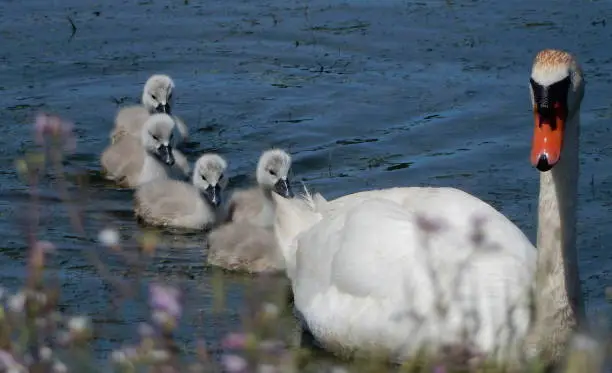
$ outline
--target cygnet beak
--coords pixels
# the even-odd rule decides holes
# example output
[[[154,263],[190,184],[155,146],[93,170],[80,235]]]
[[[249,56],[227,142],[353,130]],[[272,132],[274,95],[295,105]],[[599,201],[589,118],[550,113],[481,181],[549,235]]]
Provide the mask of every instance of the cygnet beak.
[[[280,179],[274,186],[274,191],[278,194],[286,198],[291,198],[293,197],[293,193],[289,182],[287,179]]]
[[[156,107],[155,111],[158,113],[164,113],[170,115],[171,115],[171,108],[169,103],[165,103],[167,104],[160,104]]]
[[[169,166],[173,166],[175,162],[175,159],[173,154],[171,145],[160,145],[157,150],[159,158],[166,164]]]
[[[211,203],[215,206],[219,206],[221,203],[221,188],[218,184],[216,185],[210,185],[206,188],[205,193],[206,196]]]

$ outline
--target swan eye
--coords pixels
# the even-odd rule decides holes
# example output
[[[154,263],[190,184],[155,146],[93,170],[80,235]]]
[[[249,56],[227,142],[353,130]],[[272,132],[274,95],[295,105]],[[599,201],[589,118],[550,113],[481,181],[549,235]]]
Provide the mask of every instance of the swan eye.
[[[202,180],[207,181],[206,177],[202,174],[200,175]]]
[[[155,135],[151,133],[150,134],[155,141],[159,141],[159,138]]]
[[[218,177],[219,181],[223,180],[224,176],[224,174],[220,174],[219,179]]]
[[[268,170],[271,175],[273,176],[277,176],[277,172],[271,169],[269,170]]]
[[[156,101],[157,101],[157,97],[155,95],[151,94],[151,98]]]

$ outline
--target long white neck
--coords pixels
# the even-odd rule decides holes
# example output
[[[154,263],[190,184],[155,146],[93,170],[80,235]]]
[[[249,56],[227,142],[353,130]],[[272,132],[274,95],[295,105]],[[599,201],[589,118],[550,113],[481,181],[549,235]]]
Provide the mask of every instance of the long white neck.
[[[322,219],[322,215],[316,211],[315,203],[309,195],[303,196],[297,196],[293,198],[285,198],[278,195],[273,195],[273,201],[275,208],[274,231],[276,240],[279,247],[285,260],[287,276],[293,280],[295,273],[296,256],[298,244],[297,239],[300,233],[310,228]]]
[[[162,162],[154,156],[145,151],[144,163],[140,174],[138,183],[140,185],[153,180],[160,179],[165,179],[170,177],[171,172],[171,168]]]
[[[534,333],[538,341],[537,348],[544,357],[557,361],[563,353],[563,349],[572,332],[582,317],[583,309],[582,298],[580,290],[576,246],[577,196],[579,169],[579,142],[580,122],[579,111],[566,123],[563,148],[559,163],[550,171],[541,173],[538,212],[538,227],[537,238],[538,258],[536,283]]]

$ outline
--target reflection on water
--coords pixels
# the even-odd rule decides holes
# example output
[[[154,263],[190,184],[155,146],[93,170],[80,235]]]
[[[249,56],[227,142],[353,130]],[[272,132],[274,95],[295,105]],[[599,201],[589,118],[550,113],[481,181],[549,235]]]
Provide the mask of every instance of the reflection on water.
[[[99,176],[98,156],[105,147],[117,105],[138,101],[144,80],[155,71],[169,73],[177,82],[176,114],[182,117],[194,133],[186,153],[192,160],[203,151],[217,151],[229,160],[233,187],[251,183],[257,157],[266,147],[283,146],[294,154],[293,176],[330,198],[364,189],[400,185],[442,185],[459,187],[493,204],[533,237],[538,176],[528,163],[531,123],[527,85],[529,66],[535,53],[543,47],[560,47],[575,52],[584,65],[588,84],[583,110],[579,244],[583,287],[591,313],[604,307],[603,286],[610,282],[612,263],[605,242],[610,242],[612,171],[604,165],[612,152],[609,126],[612,110],[607,94],[612,62],[607,52],[612,30],[601,22],[606,2],[584,3],[579,13],[570,1],[515,2],[438,1],[416,2],[389,0],[377,2],[347,1],[216,1],[96,2],[89,0],[0,2],[2,45],[0,53],[0,103],[4,133],[0,140],[0,212],[3,216],[2,283],[12,288],[23,278],[24,242],[22,232],[16,228],[27,200],[26,189],[14,172],[13,160],[31,146],[30,124],[37,110],[52,110],[76,121],[78,151],[66,162],[72,183],[81,172],[91,175],[85,198],[87,238],[69,229],[67,214],[55,191],[44,184],[40,235],[62,247],[53,261],[63,282],[63,305],[68,312],[92,314],[100,330],[100,355],[121,341],[135,337],[134,324],[148,317],[141,290],[135,299],[114,306],[117,294],[92,265],[85,254],[90,249],[103,256],[111,275],[123,280],[135,277],[120,260],[96,245],[97,232],[107,226],[117,227],[126,243],[135,247],[144,230],[133,220],[131,191],[117,189]],[[177,235],[166,232],[156,258],[147,262],[143,276],[180,284],[186,290],[188,307],[182,337],[192,342],[194,334],[214,343],[222,332],[237,327],[245,286],[253,281],[241,275],[219,275],[226,285],[226,304],[220,313],[213,310],[213,270],[204,266],[205,235]]]

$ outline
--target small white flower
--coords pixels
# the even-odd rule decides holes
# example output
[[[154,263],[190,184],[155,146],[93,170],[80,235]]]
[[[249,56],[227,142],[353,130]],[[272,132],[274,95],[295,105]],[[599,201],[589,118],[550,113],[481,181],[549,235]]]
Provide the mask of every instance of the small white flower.
[[[41,360],[46,361],[51,359],[52,355],[52,351],[49,347],[45,346],[44,346],[40,348],[39,353]]]
[[[593,351],[598,349],[599,345],[597,341],[589,336],[584,334],[576,334],[572,339],[572,347],[577,350],[589,351]]]
[[[149,357],[154,361],[158,363],[164,362],[168,360],[170,356],[168,352],[163,350],[153,350],[149,352]]]
[[[222,364],[228,373],[235,373],[240,372],[246,369],[248,364],[245,359],[237,355],[229,354],[227,355],[223,355],[221,359]]]
[[[111,359],[114,363],[119,364],[124,364],[127,362],[127,358],[126,353],[120,350],[115,350],[117,351],[113,351],[111,355]]]
[[[76,316],[78,317],[73,317],[69,320],[68,325],[69,330],[72,332],[80,333],[88,329],[89,327],[89,321],[87,317],[81,316]]]
[[[113,246],[117,246],[119,243],[119,234],[117,230],[109,228],[106,228],[99,232],[98,239],[102,245],[109,246],[109,247]]]
[[[279,308],[275,304],[269,303],[264,303],[262,308],[264,313],[266,317],[274,318],[278,316],[279,312]]]
[[[8,300],[8,306],[10,310],[16,313],[20,313],[23,311],[25,303],[26,297],[25,299],[25,294],[22,292],[20,292],[16,294],[11,296]]]
[[[67,373],[68,371],[67,366],[62,362],[58,360],[57,360],[53,363],[52,370],[55,373]]]
[[[167,312],[163,311],[153,311],[151,316],[154,323],[158,325],[163,325],[172,321],[172,319],[168,314]]]
[[[47,295],[43,293],[37,292],[33,294],[36,299],[38,303],[39,302],[41,304],[46,304],[47,302]]]

